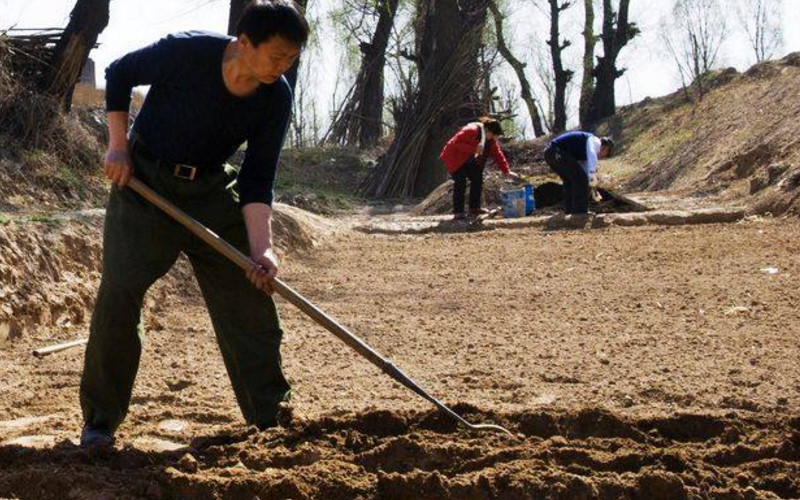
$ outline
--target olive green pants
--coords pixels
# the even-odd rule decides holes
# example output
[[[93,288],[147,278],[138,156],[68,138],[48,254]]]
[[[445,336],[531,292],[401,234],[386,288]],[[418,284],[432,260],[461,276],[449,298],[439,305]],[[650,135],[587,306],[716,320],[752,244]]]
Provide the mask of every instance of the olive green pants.
[[[280,345],[282,332],[274,301],[247,280],[244,272],[157,208],[130,189],[112,187],[105,218],[102,278],[92,319],[80,391],[80,400],[86,424],[115,431],[126,415],[139,363],[143,337],[140,316],[144,296],[149,287],[168,271],[182,252],[189,258],[209,311],[218,344],[240,408],[248,424],[264,427],[276,425],[277,404],[289,397],[290,389],[281,367]],[[134,151],[135,176],[243,252],[249,256],[247,232],[240,208],[228,186],[231,177],[224,173],[200,175],[193,181],[177,178],[166,168],[150,161]]]

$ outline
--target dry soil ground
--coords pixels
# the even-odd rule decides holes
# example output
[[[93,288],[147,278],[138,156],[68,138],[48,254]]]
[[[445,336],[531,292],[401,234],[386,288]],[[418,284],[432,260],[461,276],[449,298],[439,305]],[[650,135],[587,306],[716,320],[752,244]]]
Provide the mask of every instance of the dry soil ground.
[[[286,259],[282,277],[389,357],[426,388],[477,422],[489,421],[509,426],[519,437],[468,432],[453,425],[285,303],[280,304],[285,326],[284,367],[294,385],[296,418],[286,427],[259,433],[243,427],[203,305],[194,293],[169,297],[150,311],[148,335],[131,409],[114,452],[83,452],[74,445],[80,428],[77,391],[83,355],[80,349],[38,360],[28,354],[33,347],[79,331],[35,331],[2,346],[0,364],[0,498],[37,499],[437,499],[753,499],[800,498],[800,295],[796,292],[800,267],[800,224],[793,220],[756,219],[734,224],[662,228],[648,227],[546,232],[536,228],[471,233],[385,236],[346,231],[308,254]]]

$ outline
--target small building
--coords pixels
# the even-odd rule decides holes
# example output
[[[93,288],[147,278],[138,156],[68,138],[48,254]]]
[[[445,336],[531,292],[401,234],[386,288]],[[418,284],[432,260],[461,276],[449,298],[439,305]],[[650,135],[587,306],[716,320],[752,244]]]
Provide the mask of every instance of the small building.
[[[84,66],[78,82],[79,83],[88,85],[92,88],[96,88],[95,67],[95,62],[90,58],[88,58],[86,63]]]

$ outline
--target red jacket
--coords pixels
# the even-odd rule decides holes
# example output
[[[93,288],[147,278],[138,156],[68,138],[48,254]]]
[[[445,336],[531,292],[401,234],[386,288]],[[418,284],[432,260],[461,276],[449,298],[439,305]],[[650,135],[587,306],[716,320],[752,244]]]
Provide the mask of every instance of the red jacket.
[[[440,153],[440,157],[445,164],[448,172],[452,174],[459,170],[475,153],[481,139],[480,127],[476,123],[471,123],[462,128],[449,140]],[[487,140],[488,155],[492,157],[502,172],[506,175],[509,171],[509,164],[496,139],[491,141]]]

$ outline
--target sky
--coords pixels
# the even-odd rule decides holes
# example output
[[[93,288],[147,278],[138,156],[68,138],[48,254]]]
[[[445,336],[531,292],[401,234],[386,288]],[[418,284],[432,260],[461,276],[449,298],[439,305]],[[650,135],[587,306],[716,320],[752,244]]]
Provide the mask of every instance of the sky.
[[[90,55],[96,61],[98,84],[103,87],[103,70],[113,60],[131,50],[145,45],[171,32],[196,29],[224,32],[227,26],[228,2],[224,0],[111,0],[110,23],[99,39],[100,46]],[[673,3],[663,0],[632,0],[632,18],[642,27],[643,34],[624,49],[620,57],[620,65],[628,68],[626,75],[619,80],[617,90],[618,105],[636,102],[648,96],[656,97],[673,91],[681,85],[674,66],[663,52],[657,36],[658,25]],[[0,29],[65,27],[75,0],[0,0]],[[514,41],[514,50],[519,52],[521,57],[533,57],[531,48],[546,37],[547,21],[543,14],[531,6],[533,2],[526,0],[514,4],[523,5],[510,12],[506,36]],[[312,73],[315,77],[315,98],[320,104],[319,110],[329,109],[335,79],[328,77],[337,73],[338,50],[328,28],[322,34],[323,41]],[[782,0],[785,44],[781,55],[800,50],[800,31],[795,28],[800,19],[800,0]],[[566,59],[577,68],[580,60],[582,11],[578,5],[564,21],[563,34],[573,40],[573,47],[566,52]],[[746,69],[753,59],[742,37],[733,34],[724,47],[723,65]],[[335,0],[310,0],[310,14],[324,20]],[[513,82],[513,74],[506,68],[503,75]],[[723,0],[726,6],[732,0]]]

